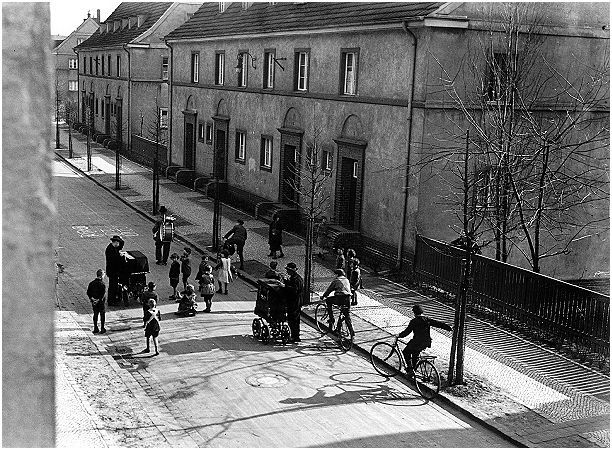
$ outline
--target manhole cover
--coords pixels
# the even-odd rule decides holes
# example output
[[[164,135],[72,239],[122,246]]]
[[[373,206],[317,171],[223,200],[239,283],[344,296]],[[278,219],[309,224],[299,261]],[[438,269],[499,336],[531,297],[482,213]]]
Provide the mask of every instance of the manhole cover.
[[[246,379],[246,382],[250,385],[256,387],[278,387],[287,384],[287,380],[283,377],[279,375],[275,374],[264,373],[260,373],[251,376]]]

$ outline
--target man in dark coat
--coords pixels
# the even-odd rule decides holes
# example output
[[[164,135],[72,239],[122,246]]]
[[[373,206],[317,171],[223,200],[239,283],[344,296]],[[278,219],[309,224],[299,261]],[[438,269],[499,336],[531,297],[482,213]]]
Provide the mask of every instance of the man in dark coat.
[[[297,267],[295,263],[289,262],[285,268],[289,276],[289,277],[285,282],[285,291],[287,307],[287,315],[288,323],[291,333],[291,342],[297,343],[301,341],[300,336],[300,317],[302,300],[302,296],[304,285],[302,277],[297,272]]]
[[[92,305],[93,313],[93,320],[94,326],[93,333],[106,333],[105,324],[105,309],[106,287],[103,281],[104,273],[103,269],[97,269],[96,278],[88,284],[87,295]],[[98,315],[100,318],[100,328],[98,328]]]
[[[239,256],[240,260],[240,269],[243,270],[244,259],[243,252],[244,247],[247,237],[247,231],[244,226],[244,220],[238,219],[236,225],[223,237],[227,240],[226,244],[236,244],[236,250]]]
[[[284,257],[284,254],[282,250],[282,239],[283,227],[278,214],[274,214],[273,219],[269,227],[269,242],[270,252],[269,256],[276,260],[277,257],[276,252],[280,250],[280,258]]]
[[[423,315],[423,310],[420,305],[415,304],[412,309],[415,316],[410,322],[407,328],[398,335],[398,339],[408,336],[412,331],[413,337],[407,344],[403,351],[406,362],[409,365],[408,370],[409,373],[416,365],[420,352],[431,345],[430,326],[443,329],[448,331],[452,331],[452,327],[442,322],[427,317]]]
[[[171,244],[173,237],[173,232],[164,234],[163,231],[163,226],[167,221],[171,222],[167,226],[173,226],[172,222],[174,218],[167,215],[167,210],[165,206],[161,206],[159,210],[160,215],[152,230],[154,237],[156,253],[156,264],[161,265],[167,265],[167,261],[169,256]]]
[[[120,236],[115,235],[110,239],[111,241],[105,250],[106,264],[106,272],[109,279],[108,294],[108,305],[117,305],[120,300],[120,292],[118,288],[122,274],[124,270],[125,260],[124,256],[120,252],[123,248],[124,242]]]

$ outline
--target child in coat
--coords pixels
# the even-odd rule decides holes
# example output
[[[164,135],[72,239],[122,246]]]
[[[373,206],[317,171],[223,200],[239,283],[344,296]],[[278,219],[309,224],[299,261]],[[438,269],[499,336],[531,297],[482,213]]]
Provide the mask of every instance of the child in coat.
[[[191,248],[185,247],[183,253],[181,257],[181,269],[183,285],[185,290],[187,289],[188,279],[191,274],[191,267],[190,260]]]
[[[224,294],[228,295],[228,283],[233,282],[233,277],[231,271],[231,260],[229,257],[229,253],[225,249],[218,257],[219,262],[216,267],[217,273],[217,279],[219,287],[217,293],[223,293],[223,286],[224,288]]]
[[[172,300],[178,299],[177,291],[177,287],[179,282],[180,274],[180,269],[179,256],[177,253],[173,253],[170,258],[171,262],[169,274],[170,284],[173,289],[173,294],[168,299]]]
[[[200,282],[199,289],[201,297],[204,299],[206,306],[204,312],[211,312],[212,301],[215,291],[215,287],[214,278],[212,272],[212,266],[206,265],[202,274],[200,277],[199,282]]]
[[[149,299],[149,308],[146,313],[145,334],[147,346],[143,353],[148,353],[150,349],[149,343],[152,336],[155,349],[155,355],[159,355],[158,337],[160,330],[160,325],[161,315],[159,310],[156,306],[156,301],[153,299]]]

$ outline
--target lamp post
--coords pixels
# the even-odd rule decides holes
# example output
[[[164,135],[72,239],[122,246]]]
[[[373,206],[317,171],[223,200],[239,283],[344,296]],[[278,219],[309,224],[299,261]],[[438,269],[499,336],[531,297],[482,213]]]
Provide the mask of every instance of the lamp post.
[[[215,141],[215,148],[213,156],[213,173],[215,184],[213,207],[213,220],[212,243],[211,251],[216,252],[220,249],[221,219],[220,185],[219,180],[219,171],[218,162],[219,158],[217,146],[218,142]]]

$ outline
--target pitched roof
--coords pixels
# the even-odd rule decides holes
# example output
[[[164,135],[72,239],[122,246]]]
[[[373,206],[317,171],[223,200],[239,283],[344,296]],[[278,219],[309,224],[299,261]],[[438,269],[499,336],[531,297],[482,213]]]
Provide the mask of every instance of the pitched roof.
[[[256,2],[244,10],[239,2],[232,2],[223,13],[219,12],[218,3],[207,2],[186,22],[167,35],[166,40],[187,39],[246,34],[272,33],[272,32],[326,28],[337,26],[366,25],[395,22],[406,18],[426,15],[434,12],[445,3],[407,2],[403,3],[327,2],[284,2],[271,5],[270,2]]]
[[[117,20],[133,18],[139,15],[145,15],[146,19],[140,27],[133,26],[130,28],[124,28],[113,32],[103,33],[96,32],[76,48],[81,49],[96,47],[104,47],[121,45],[128,43],[142,34],[157,22],[164,13],[172,4],[172,2],[122,2],[102,24],[112,23]]]

